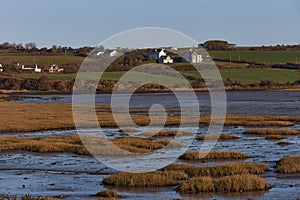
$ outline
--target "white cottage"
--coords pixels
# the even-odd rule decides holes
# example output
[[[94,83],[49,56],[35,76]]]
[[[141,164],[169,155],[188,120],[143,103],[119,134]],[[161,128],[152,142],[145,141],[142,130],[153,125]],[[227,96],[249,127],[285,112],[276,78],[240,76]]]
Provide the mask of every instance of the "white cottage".
[[[22,65],[22,70],[29,70],[34,71],[38,73],[42,72],[41,71],[41,69],[40,67],[39,69],[37,64],[35,65]]]
[[[200,54],[194,51],[189,51],[191,52],[185,52],[182,57],[183,57],[183,61],[185,62],[196,63],[201,63],[203,60],[203,56]]]
[[[49,72],[52,73],[57,73],[62,72],[65,70],[61,68],[56,64],[54,64],[49,68]]]

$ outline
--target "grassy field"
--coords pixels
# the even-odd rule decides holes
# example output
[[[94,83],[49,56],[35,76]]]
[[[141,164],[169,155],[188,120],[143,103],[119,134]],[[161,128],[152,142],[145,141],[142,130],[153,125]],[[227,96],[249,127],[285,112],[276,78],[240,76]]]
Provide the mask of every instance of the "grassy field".
[[[185,83],[185,80],[178,78],[170,76],[164,75],[159,75],[146,73],[142,72],[133,71],[129,73],[122,80],[126,81],[130,81],[148,83],[153,83],[155,82],[163,84],[176,84]],[[22,78],[33,78],[38,79],[42,76],[45,75],[49,77],[50,79],[55,80],[70,80],[75,79],[77,75],[76,73],[66,74],[43,74],[31,73],[29,74],[14,74],[15,77]],[[118,80],[127,72],[123,71],[115,71],[113,72],[104,72],[101,78],[101,80]],[[79,74],[86,79],[96,80],[99,76],[100,74],[93,72],[83,72]]]
[[[247,69],[221,69],[219,70],[223,79],[224,80],[229,79],[228,78],[233,81],[239,81],[246,84],[253,83],[258,83],[262,80],[269,80],[281,83],[285,83],[288,81],[293,82],[299,79],[300,79],[300,71],[294,70],[281,69],[265,68],[262,69],[258,68],[251,68]],[[186,75],[193,76],[199,78],[201,77],[200,74],[195,71],[183,71],[182,73]]]
[[[226,59],[234,61],[250,61],[260,63],[273,64],[277,64],[281,63],[284,64],[288,62],[291,63],[296,63],[296,62],[300,63],[300,51],[209,51],[210,56],[215,59]]]
[[[5,64],[9,64],[13,63],[18,62],[21,64],[37,64],[41,66],[50,66],[55,63],[56,64],[60,65],[73,63],[79,65],[83,62],[84,58],[84,57],[66,55],[61,56],[39,55],[40,56],[24,55],[9,55],[5,54],[7,55],[0,55],[0,63]]]
[[[288,81],[293,82],[299,79],[300,75],[300,71],[294,70],[281,69],[265,68],[261,69],[257,68],[252,68],[250,69],[220,69],[221,77],[222,75],[223,80],[229,79],[233,81],[239,81],[244,84],[254,83],[258,83],[263,80],[269,80],[281,83],[285,83]],[[150,81],[154,79],[163,83],[182,83],[182,80],[173,77],[161,75],[150,75],[146,73],[140,72],[133,72],[129,77],[129,79],[140,81]],[[102,79],[107,80],[118,80],[126,73],[123,71],[116,71],[112,72],[105,72],[102,77]],[[71,74],[46,74],[50,79],[57,80],[71,80],[76,78],[76,72]],[[28,74],[15,74],[14,76],[21,78],[34,78],[39,79],[43,74],[39,74],[32,73]],[[200,74],[195,71],[182,71],[183,74],[200,78]],[[93,79],[97,79],[97,74],[89,72],[85,72],[84,75]]]

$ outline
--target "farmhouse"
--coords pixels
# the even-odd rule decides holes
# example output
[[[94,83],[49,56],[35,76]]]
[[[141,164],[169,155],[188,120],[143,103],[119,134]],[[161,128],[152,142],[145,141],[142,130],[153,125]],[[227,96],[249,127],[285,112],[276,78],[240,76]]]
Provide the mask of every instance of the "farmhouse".
[[[65,70],[61,68],[56,64],[54,64],[49,68],[49,72],[52,73],[57,73],[62,72]]]
[[[154,60],[155,60],[159,63],[173,63],[173,59],[169,56],[167,56],[166,51],[165,53],[164,49],[159,50],[161,51],[156,50],[150,53],[149,58],[149,59]]]
[[[185,52],[182,57],[183,57],[183,62],[197,63],[201,63],[203,60],[203,56],[195,51],[188,51],[190,52]]]
[[[22,65],[22,70],[29,70],[40,73],[41,72],[41,68],[38,68],[37,64],[35,65]]]

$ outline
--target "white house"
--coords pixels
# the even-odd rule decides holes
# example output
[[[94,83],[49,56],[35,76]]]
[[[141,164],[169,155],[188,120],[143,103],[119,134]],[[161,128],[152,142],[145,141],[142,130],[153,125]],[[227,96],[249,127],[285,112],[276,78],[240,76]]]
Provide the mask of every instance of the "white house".
[[[0,66],[0,72],[3,72],[3,67],[1,63]]]
[[[49,72],[52,73],[57,73],[62,72],[65,70],[61,68],[56,64],[54,64],[49,68]]]
[[[163,58],[162,63],[166,64],[169,63],[173,63],[173,58],[172,60],[170,56],[165,56],[167,57],[161,57]]]
[[[159,50],[161,51],[154,50],[156,51],[150,53],[149,58],[149,59],[154,60],[155,60],[159,63],[173,63],[173,59],[169,56],[167,56],[166,51],[165,53],[164,49]]]
[[[39,73],[41,72],[41,68],[38,68],[37,63],[34,67],[34,65],[22,65],[22,70],[32,70]]]
[[[105,50],[103,54],[100,53],[100,55],[102,55],[112,57],[116,57],[121,55],[122,54],[115,50]]]
[[[190,52],[185,52],[182,57],[183,57],[184,60],[182,61],[193,63],[201,63],[203,60],[203,56],[200,54],[194,51],[194,52],[192,51],[188,51]]]

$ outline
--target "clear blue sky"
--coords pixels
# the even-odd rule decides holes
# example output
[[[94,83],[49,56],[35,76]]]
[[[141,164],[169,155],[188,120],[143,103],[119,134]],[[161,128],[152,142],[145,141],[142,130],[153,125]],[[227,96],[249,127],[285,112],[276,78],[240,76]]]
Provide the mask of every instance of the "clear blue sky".
[[[239,45],[300,44],[300,0],[204,0],[113,0],[115,1],[107,0],[50,0],[0,0],[0,20],[1,24],[0,35],[0,43],[7,41],[18,43],[35,42],[39,47],[46,46],[50,47],[54,44],[58,45],[75,47],[89,45],[94,46],[108,37],[119,32],[134,28],[140,27],[151,26],[169,28],[185,33],[196,40],[202,42],[211,39],[224,39]]]

